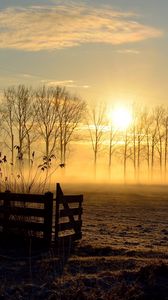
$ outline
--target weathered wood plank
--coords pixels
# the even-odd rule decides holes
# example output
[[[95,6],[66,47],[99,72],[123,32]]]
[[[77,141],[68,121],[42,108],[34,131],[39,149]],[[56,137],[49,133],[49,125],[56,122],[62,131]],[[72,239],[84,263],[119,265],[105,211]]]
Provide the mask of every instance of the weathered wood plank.
[[[30,216],[39,217],[43,217],[45,216],[45,212],[44,209],[29,208],[19,207],[7,207],[1,206],[0,209],[0,213],[4,213],[7,212],[11,215],[22,216]]]
[[[22,202],[26,203],[24,202],[37,203],[44,203],[45,197],[45,195],[31,194],[21,194],[9,193],[9,194],[5,192],[6,193],[0,193],[0,200],[4,200],[7,199],[12,202],[14,201]]]
[[[37,231],[44,231],[45,229],[44,223],[28,222],[24,221],[12,220],[8,220],[8,224],[7,222],[8,228],[14,228],[30,230]],[[3,226],[4,226],[4,218],[2,219],[1,217],[0,221],[0,225]]]
[[[83,213],[83,209],[81,208],[71,208],[67,209],[64,209],[59,211],[59,215],[60,219],[62,217],[66,217],[72,215],[81,215]]]
[[[68,204],[73,203],[79,203],[83,202],[83,195],[65,195],[64,195],[62,200],[62,198],[58,199],[60,204],[64,204],[63,203],[65,200]]]

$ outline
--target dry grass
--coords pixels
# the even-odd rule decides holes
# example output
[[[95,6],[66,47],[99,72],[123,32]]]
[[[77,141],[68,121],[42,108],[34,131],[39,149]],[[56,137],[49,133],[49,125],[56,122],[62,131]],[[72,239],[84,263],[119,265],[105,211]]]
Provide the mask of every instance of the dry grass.
[[[124,299],[157,299],[161,300],[168,299],[168,195],[168,189],[165,187],[140,187],[132,186],[126,187],[112,186],[77,186],[75,187],[66,185],[62,188],[66,193],[84,192],[83,239],[77,244],[68,260],[65,257],[57,258],[53,250],[33,257],[25,256],[22,250],[22,254],[16,253],[10,249],[4,253],[1,248],[0,262],[0,278],[1,282],[0,295],[0,299],[40,299],[81,300],[102,299],[107,300],[111,299],[115,300]]]

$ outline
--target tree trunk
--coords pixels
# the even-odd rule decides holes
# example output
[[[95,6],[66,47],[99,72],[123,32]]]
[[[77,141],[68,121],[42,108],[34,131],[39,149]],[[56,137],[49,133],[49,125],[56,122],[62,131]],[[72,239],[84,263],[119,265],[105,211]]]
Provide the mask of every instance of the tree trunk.
[[[14,136],[12,133],[11,138],[11,164],[13,168],[14,165]]]
[[[133,143],[133,157],[134,171],[134,179],[136,179],[136,135],[135,126],[134,128]]]
[[[150,146],[149,139],[149,135],[147,132],[147,161],[148,175],[148,181],[150,177]]]
[[[153,176],[154,166],[154,160],[155,146],[154,138],[152,135],[152,144],[151,149],[152,147],[151,152],[152,150],[151,155],[151,180],[153,180]]]
[[[108,166],[109,172],[109,181],[111,178],[111,172],[112,158],[112,126],[111,126],[110,130],[110,134],[109,149],[109,162]]]
[[[165,151],[164,164],[164,178],[166,182],[167,172],[167,146],[168,144],[167,137],[166,135],[165,146]]]
[[[97,176],[97,145],[95,145],[96,149],[95,147],[94,156],[94,177],[96,180]]]
[[[137,164],[138,172],[137,177],[138,175],[138,180],[139,182],[140,174],[140,159],[141,145],[141,138],[139,134],[138,135],[138,151]]]
[[[46,137],[46,155],[47,169],[49,166],[49,139],[50,138]]]
[[[31,164],[31,146],[30,137],[28,133],[27,135],[27,140],[28,154],[28,164],[30,170]]]
[[[127,167],[127,146],[128,148],[127,142],[128,144],[127,135],[127,131],[125,135],[125,139],[124,154],[124,180],[125,184],[126,182],[127,177],[126,179],[127,173],[126,175]]]

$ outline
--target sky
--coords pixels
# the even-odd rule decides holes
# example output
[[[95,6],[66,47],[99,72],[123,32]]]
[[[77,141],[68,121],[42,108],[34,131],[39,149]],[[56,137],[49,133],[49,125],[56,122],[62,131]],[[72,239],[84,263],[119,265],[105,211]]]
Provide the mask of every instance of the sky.
[[[43,85],[50,86],[60,85],[65,86],[73,93],[82,97],[87,101],[129,102],[134,102],[151,104],[167,104],[168,94],[168,21],[167,17],[168,5],[168,0],[121,0],[65,1],[49,0],[27,1],[19,0],[0,0],[0,89],[13,85],[24,84],[31,86],[39,87]]]

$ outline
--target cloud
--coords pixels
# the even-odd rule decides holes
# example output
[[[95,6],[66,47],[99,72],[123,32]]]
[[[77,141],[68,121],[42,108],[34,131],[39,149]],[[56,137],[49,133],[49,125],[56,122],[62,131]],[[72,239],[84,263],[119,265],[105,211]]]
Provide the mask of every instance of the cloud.
[[[132,54],[136,55],[140,54],[140,51],[139,50],[131,49],[124,49],[120,50],[117,50],[117,53],[124,54]]]
[[[30,74],[24,73],[25,74],[20,74],[20,76],[25,77],[23,78],[30,79],[36,77],[36,76]]]
[[[57,4],[50,6],[34,6],[23,8],[9,8],[0,10],[0,48],[18,49],[28,51],[52,50],[77,46],[86,43],[105,43],[115,45],[141,41],[146,39],[160,37],[163,33],[161,31],[150,26],[141,24],[139,21],[136,21],[137,16],[130,12],[124,12],[116,11],[110,8],[104,7],[94,8],[86,5],[72,4]]]
[[[76,81],[72,80],[54,80],[56,81],[48,80],[41,80],[41,83],[46,85],[50,87],[59,86],[64,86],[68,88],[80,88],[87,89],[91,86],[87,85],[79,85]]]

